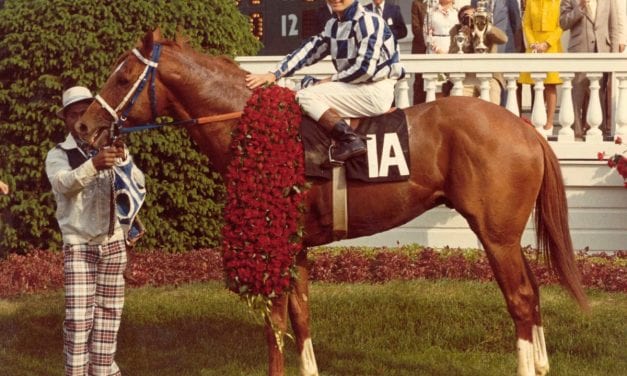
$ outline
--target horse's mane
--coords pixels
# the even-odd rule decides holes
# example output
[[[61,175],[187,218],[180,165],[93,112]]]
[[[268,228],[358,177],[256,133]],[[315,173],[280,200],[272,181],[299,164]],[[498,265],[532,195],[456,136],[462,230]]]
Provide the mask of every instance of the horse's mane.
[[[204,67],[207,68],[215,69],[217,64],[221,70],[228,70],[230,71],[245,72],[240,68],[238,63],[228,56],[224,55],[218,55],[214,56],[201,53],[194,49],[189,43],[189,39],[178,33],[175,40],[165,40],[161,41],[161,44],[181,49],[192,55],[197,62]]]
[[[178,32],[175,40],[164,39],[159,41],[163,46],[168,46],[182,50],[193,56],[194,60],[202,66],[206,68],[215,69],[217,64],[223,72],[227,70],[233,73],[248,73],[248,72],[240,68],[239,64],[234,60],[228,56],[224,55],[218,55],[214,56],[201,53],[194,49],[189,43],[189,39]],[[123,53],[117,60],[113,68],[119,66],[131,53],[131,49]]]

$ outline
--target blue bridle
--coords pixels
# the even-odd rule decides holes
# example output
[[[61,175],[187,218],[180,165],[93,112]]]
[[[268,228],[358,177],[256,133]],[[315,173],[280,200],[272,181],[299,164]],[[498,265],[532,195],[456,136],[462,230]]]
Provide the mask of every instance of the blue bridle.
[[[96,95],[95,99],[99,102],[104,109],[111,115],[113,119],[110,130],[110,141],[113,142],[118,135],[123,132],[124,125],[133,106],[149,80],[150,80],[149,89],[149,94],[152,116],[153,121],[158,116],[157,111],[157,107],[155,85],[155,78],[162,47],[160,43],[154,43],[150,60],[143,57],[137,48],[131,51],[138,59],[147,66],[126,95],[114,110],[100,95]],[[120,116],[118,111],[122,111]]]

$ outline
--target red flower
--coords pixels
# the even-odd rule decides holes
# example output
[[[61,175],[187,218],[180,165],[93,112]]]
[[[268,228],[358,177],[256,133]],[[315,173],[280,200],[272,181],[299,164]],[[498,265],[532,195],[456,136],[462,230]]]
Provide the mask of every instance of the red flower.
[[[223,229],[223,263],[227,277],[227,286],[245,298],[261,298],[268,304],[272,298],[282,295],[291,286],[295,256],[303,248],[300,239],[300,212],[304,198],[304,154],[299,138],[300,110],[292,91],[278,86],[256,89],[251,96],[244,111],[239,125],[233,131],[233,139],[231,147],[234,157],[227,170],[227,197],[225,209],[225,225]]]
[[[624,155],[627,150],[620,154],[617,153],[607,159],[607,163],[608,167],[612,168],[616,167],[617,171],[623,178],[625,180],[624,187],[627,188],[627,159]],[[605,160],[605,152],[599,152],[596,157],[600,160]],[[615,144],[622,144],[622,140],[618,135],[615,140]]]

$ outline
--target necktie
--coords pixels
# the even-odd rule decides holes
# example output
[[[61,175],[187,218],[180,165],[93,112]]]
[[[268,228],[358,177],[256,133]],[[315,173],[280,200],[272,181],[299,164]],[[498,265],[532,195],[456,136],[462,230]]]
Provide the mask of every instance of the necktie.
[[[380,5],[377,5],[376,8],[376,13],[380,16],[382,16],[382,10]]]

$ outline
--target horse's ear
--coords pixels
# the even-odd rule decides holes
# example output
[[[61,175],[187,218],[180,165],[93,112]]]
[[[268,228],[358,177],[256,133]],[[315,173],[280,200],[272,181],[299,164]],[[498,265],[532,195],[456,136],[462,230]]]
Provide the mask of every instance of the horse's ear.
[[[190,39],[187,35],[185,35],[183,27],[179,25],[177,28],[177,32],[176,35],[175,40],[179,45],[183,46],[188,44]]]
[[[161,40],[161,33],[160,28],[157,27],[156,29],[147,32],[143,37],[137,44],[137,48],[141,51],[144,56],[148,56],[152,50],[153,44]]]
[[[153,42],[156,42],[161,41],[162,37],[162,35],[161,31],[159,27],[158,27],[153,30],[152,35]]]

